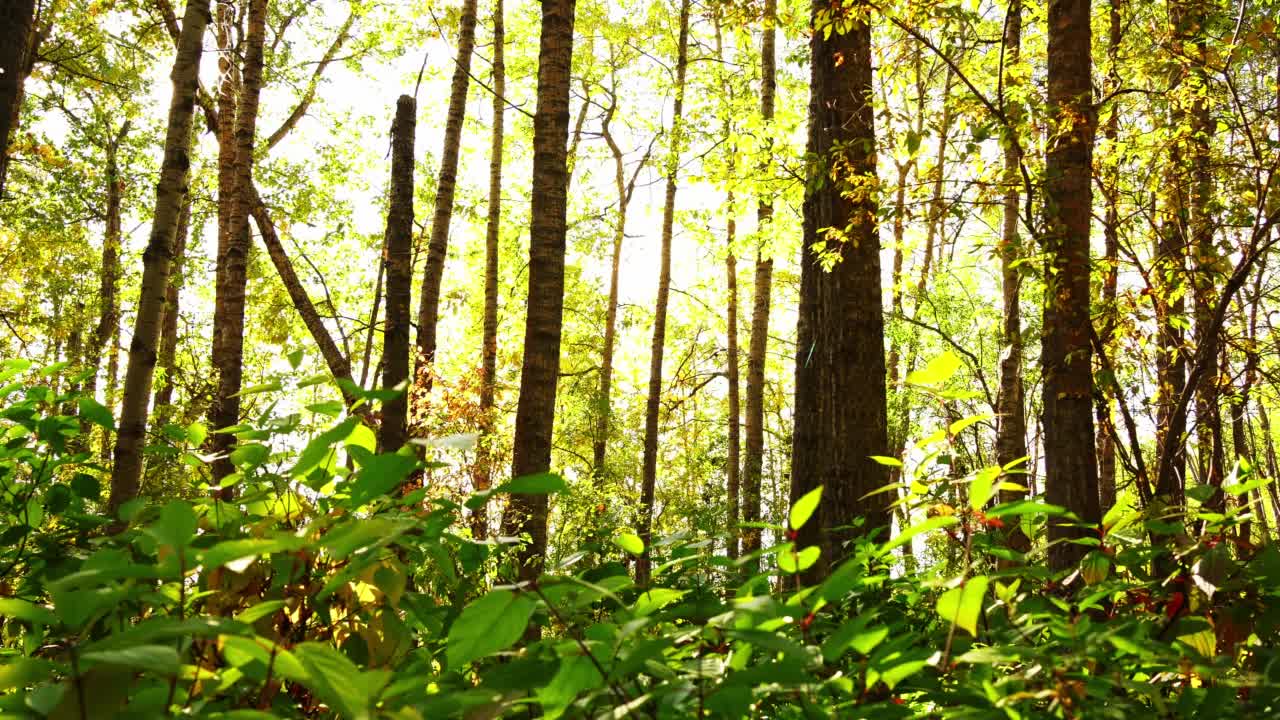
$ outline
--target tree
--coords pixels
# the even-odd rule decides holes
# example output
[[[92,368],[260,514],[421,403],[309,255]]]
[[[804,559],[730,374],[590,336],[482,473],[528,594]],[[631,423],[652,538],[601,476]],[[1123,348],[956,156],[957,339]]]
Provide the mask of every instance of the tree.
[[[157,343],[173,253],[173,247],[184,199],[188,189],[191,133],[203,36],[210,19],[209,0],[188,0],[171,77],[174,88],[169,110],[163,157],[150,237],[143,258],[143,269],[138,306],[125,377],[118,432],[115,447],[108,507],[112,515],[125,503],[137,496],[142,465],[141,454],[147,426],[147,412],[157,354]]]
[[[866,532],[889,526],[887,494],[865,496],[887,483],[885,469],[870,457],[888,450],[883,317],[877,215],[874,116],[872,105],[871,33],[866,2],[836,9],[821,0],[812,4],[811,69],[808,150],[810,166],[804,204],[804,225],[796,370],[795,421],[790,495],[793,503],[818,486],[825,486],[816,522],[810,521],[800,532],[797,545],[821,545],[826,567],[839,558],[848,527],[858,522]]]
[[[567,189],[568,181],[566,146],[568,136],[569,96],[576,0],[543,0],[534,135],[528,296],[523,359],[513,447],[513,475],[517,477],[545,472],[550,468],[563,313]],[[547,547],[547,499],[545,495],[514,495],[503,521],[505,535],[527,534],[531,541],[522,548],[519,557],[521,578],[537,578]]]
[[[0,199],[3,199],[11,133],[16,127],[23,95],[22,84],[27,74],[32,25],[35,9],[35,0],[3,0],[0,4],[0,18],[6,30],[0,36]]]
[[[386,315],[383,350],[384,359],[382,383],[385,388],[396,388],[403,391],[398,396],[384,402],[378,441],[383,452],[397,452],[408,439],[406,384],[409,378],[412,265],[414,166],[414,148],[416,124],[416,101],[407,94],[398,98],[392,130],[392,160],[390,197],[384,246],[384,272],[386,279]]]
[[[1053,0],[1048,11],[1048,104],[1052,122],[1045,162],[1045,230],[1042,238],[1045,254],[1045,296],[1041,360],[1043,368],[1044,450],[1047,500],[1072,512],[1084,523],[1100,522],[1092,405],[1092,367],[1089,242],[1092,205],[1092,148],[1096,122],[1091,93],[1091,0]],[[1049,523],[1049,566],[1061,570],[1077,564],[1088,548],[1067,541],[1087,535],[1088,531],[1060,519]]]

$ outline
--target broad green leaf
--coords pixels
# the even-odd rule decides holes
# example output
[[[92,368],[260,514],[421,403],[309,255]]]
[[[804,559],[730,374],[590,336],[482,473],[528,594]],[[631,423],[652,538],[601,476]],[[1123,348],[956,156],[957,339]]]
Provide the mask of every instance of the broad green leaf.
[[[954,525],[959,521],[952,515],[941,515],[929,518],[906,529],[880,548],[878,555],[882,556],[913,539],[916,535]]]
[[[344,718],[355,720],[363,720],[371,717],[371,711],[375,698],[367,694],[360,669],[344,655],[329,644],[316,642],[304,642],[293,649],[293,654],[306,671],[308,679],[303,682]]]
[[[990,500],[996,492],[995,486],[995,480],[1000,476],[1001,468],[997,466],[983,468],[974,474],[969,490],[971,508],[976,511],[981,511]]]
[[[636,535],[629,533],[621,533],[613,539],[613,543],[630,554],[638,556],[644,554],[645,546],[643,540]]]
[[[77,400],[79,415],[83,418],[110,431],[115,431],[115,422],[110,410],[92,398],[82,397]]]
[[[961,359],[949,350],[932,360],[923,368],[909,374],[905,380],[909,384],[923,386],[937,386],[949,380],[961,366]]]
[[[54,612],[43,606],[35,604],[25,600],[14,598],[0,598],[0,617],[8,618],[46,625],[55,625],[58,619]]]
[[[396,453],[385,453],[365,457],[362,461],[359,473],[344,485],[350,496],[352,507],[363,505],[386,495],[401,485],[418,466],[418,461],[413,457]]]
[[[793,574],[807,570],[815,564],[820,556],[820,548],[816,546],[807,547],[797,553],[793,546],[778,553],[777,557],[779,569],[788,574]]]
[[[496,589],[466,606],[450,628],[447,640],[446,655],[450,668],[459,668],[466,663],[492,655],[509,647],[517,641],[524,632],[537,604],[523,593],[519,594],[503,589]]]
[[[155,644],[84,652],[80,657],[80,661],[90,664],[104,664],[153,672],[165,675],[173,675],[179,670],[181,663],[177,650],[173,645],[153,645]]]
[[[516,494],[531,494],[535,495],[555,493],[563,493],[568,491],[568,487],[563,478],[556,474],[547,472],[517,477],[495,488],[494,492]]]
[[[37,658],[20,657],[8,659],[0,667],[0,691],[5,691],[17,688],[23,688],[49,679],[58,670],[58,666],[48,661]]]
[[[986,591],[990,580],[984,576],[976,576],[968,579],[962,586],[949,589],[940,596],[937,602],[937,610],[944,621],[953,623],[976,637],[978,620],[981,614]]]
[[[789,526],[794,530],[800,530],[810,518],[817,508],[821,498],[823,486],[819,485],[796,501],[789,512]]]
[[[198,520],[195,512],[189,502],[176,500],[167,504],[161,511],[159,519],[145,531],[162,544],[171,546],[175,549],[185,547],[195,536]]]
[[[875,462],[881,465],[892,467],[903,467],[903,463],[896,458],[878,455],[873,455],[869,457]]]
[[[1080,567],[1081,576],[1088,585],[1094,585],[1106,579],[1110,568],[1110,559],[1104,554],[1098,551],[1092,551],[1082,561]]]
[[[282,383],[278,380],[255,385],[243,389],[231,397],[240,397],[267,392],[273,392],[282,390]]]
[[[1061,515],[1068,514],[1064,507],[1031,500],[1023,500],[999,504],[985,512],[987,518],[1000,518],[1012,516],[1016,517],[1036,514]]]
[[[306,477],[313,470],[324,462],[326,458],[332,451],[332,446],[348,438],[359,421],[354,417],[348,417],[340,423],[312,439],[298,457],[296,464],[290,471],[290,475],[294,477]]]
[[[599,687],[603,684],[604,680],[592,660],[584,655],[572,655],[561,660],[559,670],[549,683],[538,691],[537,696],[543,708],[543,717],[552,720],[560,717],[580,693]]]
[[[680,599],[685,595],[686,591],[667,588],[656,588],[642,594],[635,602],[632,609],[635,614],[641,617],[646,616]]]
[[[962,431],[977,423],[986,421],[996,417],[990,413],[982,413],[957,420],[949,425],[948,430],[952,436],[956,436]]]

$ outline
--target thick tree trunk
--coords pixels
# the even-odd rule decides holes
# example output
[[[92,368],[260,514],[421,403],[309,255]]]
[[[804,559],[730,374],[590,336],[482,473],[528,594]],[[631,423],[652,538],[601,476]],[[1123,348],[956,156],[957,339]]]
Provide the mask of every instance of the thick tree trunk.
[[[1047,255],[1042,347],[1046,490],[1047,502],[1065,507],[1085,523],[1098,523],[1100,516],[1092,404],[1089,232],[1091,221],[1092,187],[1092,154],[1095,120],[1091,92],[1091,0],[1051,0],[1048,12],[1048,102],[1053,124],[1046,156],[1044,249]],[[1056,519],[1049,524],[1049,564],[1055,571],[1073,567],[1088,549],[1066,541],[1088,535],[1089,531]]]
[[[513,445],[513,475],[518,477],[548,471],[550,467],[563,317],[567,189],[566,144],[568,136],[569,96],[576,0],[543,0],[538,73],[537,105],[534,126],[529,277],[523,363]],[[527,534],[531,541],[519,551],[521,579],[535,579],[541,571],[547,544],[547,497],[543,495],[513,495],[503,522],[505,535]]]
[[[416,124],[416,102],[411,96],[403,95],[398,99],[392,130],[392,157],[390,197],[384,245],[384,260],[386,283],[386,320],[384,329],[382,385],[386,388],[393,388],[407,382],[409,375],[411,309],[414,169],[414,151]],[[408,440],[407,387],[404,392],[383,404],[383,415],[378,438],[382,452],[396,452]]]
[[[651,562],[652,528],[655,498],[661,401],[663,385],[663,366],[670,287],[671,261],[677,184],[684,130],[683,108],[688,58],[688,37],[690,0],[681,0],[671,137],[667,162],[665,196],[662,222],[659,276],[655,305],[644,435],[639,527],[638,534],[644,542],[645,548],[636,565],[636,583],[642,586],[648,584]]]
[[[771,306],[773,259],[763,245],[757,252],[753,283],[753,302],[747,364],[746,405],[744,423],[745,440],[741,479],[741,517],[743,523],[755,523],[761,520],[761,486],[764,450],[764,412],[765,370]],[[772,123],[775,112],[776,82],[776,0],[765,0],[761,52],[761,116],[767,129]],[[765,237],[772,222],[773,212],[772,199],[761,198],[757,210],[758,233]],[[743,533],[742,553],[747,555],[761,550],[761,536],[759,528],[747,528]],[[747,569],[756,567],[753,561]]]
[[[844,27],[815,27],[810,40],[812,63],[808,150],[824,183],[811,182],[805,198],[799,338],[796,362],[796,399],[791,498],[793,502],[820,484],[826,488],[816,517],[799,532],[798,546],[821,544],[823,557],[811,574],[820,576],[843,556],[846,527],[861,519],[863,532],[873,533],[890,526],[889,495],[864,496],[887,483],[885,468],[869,458],[888,451],[885,362],[880,249],[877,227],[875,137],[872,92],[871,31],[864,19],[865,6],[846,9],[847,18],[832,17]],[[814,0],[811,16],[815,21],[830,3]],[[824,260],[835,260],[824,272]]]
[[[184,272],[183,267],[190,221],[191,202],[188,196],[182,206],[178,221],[169,281],[166,287],[161,338],[158,362],[163,371],[162,383],[155,394],[154,404],[158,412],[172,404],[175,385],[175,380],[181,293],[184,282]]]
[[[499,261],[502,205],[502,174],[504,150],[505,76],[504,48],[505,36],[503,0],[494,0],[492,11],[493,19],[492,110],[493,114],[490,159],[490,178],[485,248],[485,267],[480,404],[483,434],[477,459],[473,490],[479,492],[489,489],[492,483],[494,448],[499,439],[494,432],[497,359]],[[488,504],[476,508],[470,520],[474,538],[483,539],[488,535]]]
[[[1154,493],[1156,502],[1167,507],[1180,508],[1184,502],[1186,463],[1185,444],[1186,416],[1174,412],[1178,397],[1182,394],[1186,380],[1186,360],[1183,352],[1185,301],[1181,288],[1185,272],[1186,232],[1185,223],[1185,198],[1178,170],[1181,164],[1182,155],[1176,143],[1171,147],[1165,173],[1165,191],[1161,193],[1160,214],[1161,226],[1157,228],[1155,256],[1151,273],[1157,332],[1156,362],[1157,384],[1156,414],[1157,445],[1169,458],[1158,458],[1158,468]],[[1175,123],[1181,115],[1174,112]]]
[[[238,395],[242,385],[248,253],[250,248],[249,218],[252,207],[252,169],[259,96],[262,82],[267,0],[249,0],[245,53],[234,124],[234,171],[228,212],[225,248],[219,253],[215,294],[214,329],[212,360],[218,374],[218,381],[209,413],[209,421],[212,429],[229,427],[239,422],[240,399]],[[212,464],[214,485],[235,471],[228,455],[235,441],[234,433],[211,434],[213,452],[219,456]],[[221,490],[222,499],[231,499],[232,487]],[[228,122],[224,113],[221,121]]]
[[[477,0],[462,0],[457,52],[446,119],[445,134],[436,192],[431,232],[417,318],[418,326],[417,345],[421,364],[430,370],[435,358],[437,340],[436,334],[439,311],[439,302],[448,247],[450,225],[453,210],[462,133],[474,43],[477,9]]]
[[[1119,216],[1118,207],[1119,180],[1117,160],[1112,160],[1106,164],[1103,174],[1105,191],[1104,241],[1105,255],[1102,300],[1102,326],[1099,335],[1102,346],[1109,349],[1115,333],[1118,283]],[[1113,403],[1109,395],[1099,392],[1096,407],[1098,426],[1096,448],[1098,466],[1100,510],[1104,516],[1116,503],[1116,430],[1112,419]],[[1117,55],[1122,38],[1121,0],[1109,0],[1109,43],[1108,50],[1109,72],[1108,91],[1116,91],[1120,86]],[[1118,137],[1118,106],[1113,105],[1107,122],[1103,130],[1110,151],[1115,153],[1115,143]]]
[[[170,107],[152,230],[144,256],[137,313],[131,342],[114,456],[108,512],[114,515],[121,505],[137,496],[142,464],[141,454],[146,432],[148,403],[157,355],[156,349],[179,217],[188,188],[191,132],[203,36],[210,19],[209,0],[188,0],[171,77],[174,89]]]
[[[1004,108],[1013,127],[1005,130],[1009,135],[1003,140],[1004,170],[1003,226],[999,251],[1001,272],[1003,313],[1002,334],[1003,353],[1000,364],[1000,388],[997,400],[998,428],[996,443],[996,460],[1002,467],[1027,457],[1023,375],[1023,343],[1021,329],[1020,298],[1021,281],[1020,272],[1016,264],[1022,256],[1021,238],[1018,230],[1021,177],[1021,145],[1012,134],[1018,132],[1021,119],[1017,103],[1007,102]],[[1016,86],[1018,73],[1010,70],[1020,61],[1022,15],[1021,0],[1010,2],[1005,24],[1005,91]],[[1030,550],[1030,540],[1015,516],[1005,529],[1008,548],[1022,553]],[[1024,499],[1027,492],[1020,490],[1000,490],[1000,502],[1011,502]]]
[[[16,127],[23,95],[22,88],[29,64],[28,54],[35,8],[35,0],[0,0],[0,23],[5,29],[0,35],[0,201],[4,198],[5,181],[9,155],[8,149],[12,134]]]

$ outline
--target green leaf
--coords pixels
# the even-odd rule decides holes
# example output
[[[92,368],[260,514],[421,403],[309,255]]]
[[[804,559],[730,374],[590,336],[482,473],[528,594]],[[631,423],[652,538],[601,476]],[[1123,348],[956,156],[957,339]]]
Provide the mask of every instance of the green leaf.
[[[562,659],[558,672],[547,685],[538,691],[537,696],[543,707],[543,717],[552,720],[561,717],[580,693],[599,687],[603,684],[604,679],[600,674],[592,660],[584,655],[573,655]]]
[[[1038,514],[1059,515],[1068,514],[1064,507],[1041,502],[1028,500],[1021,500],[997,505],[984,513],[987,518],[1001,518],[1011,516],[1022,516]]]
[[[348,417],[340,423],[312,439],[299,456],[297,462],[291,470],[289,474],[294,477],[306,477],[313,470],[323,463],[332,451],[332,446],[344,440],[351,435],[353,429],[359,421],[354,417]]]
[[[804,526],[818,506],[824,486],[819,485],[796,501],[790,510],[789,519],[789,526],[794,530],[798,530]]]
[[[535,601],[523,594],[518,594],[498,588],[466,606],[450,628],[447,639],[446,656],[450,668],[458,668],[471,661],[486,657],[509,647],[517,641],[524,632],[536,606]]]
[[[923,368],[909,374],[905,380],[909,384],[923,386],[937,386],[949,380],[961,366],[961,359],[951,351],[947,351],[932,360]]]
[[[555,493],[563,493],[568,491],[568,487],[562,477],[553,473],[547,472],[517,477],[495,488],[494,492],[500,492],[514,494],[531,494],[535,495]]]
[[[990,466],[982,469],[975,473],[970,483],[969,491],[971,508],[976,511],[981,511],[996,492],[995,481],[1002,472],[1000,466]]]
[[[110,410],[92,398],[82,397],[77,400],[79,416],[110,431],[115,431],[115,422]]]
[[[949,433],[953,436],[957,435],[962,431],[975,424],[992,419],[996,416],[990,413],[983,413],[964,418],[951,423],[948,429]]]
[[[793,546],[781,551],[777,554],[779,569],[786,573],[791,574],[805,571],[816,563],[820,556],[820,547],[811,545],[796,553]]]
[[[937,611],[944,620],[954,624],[976,637],[978,620],[981,614],[986,591],[990,580],[985,576],[976,576],[968,579],[961,587],[949,589],[940,596],[937,602]]]
[[[271,382],[254,385],[243,389],[231,397],[242,397],[255,394],[278,391],[282,389],[282,385],[279,379]]]
[[[269,457],[270,451],[268,447],[259,443],[238,443],[236,447],[230,454],[230,461],[238,467],[256,467],[260,465]]]
[[[188,502],[179,500],[168,503],[161,511],[159,519],[145,531],[161,543],[176,548],[185,547],[195,536],[198,521],[194,510]]]
[[[625,551],[633,555],[638,556],[644,554],[645,546],[643,540],[636,535],[629,533],[621,533],[613,539],[613,543]]]
[[[640,617],[646,616],[680,599],[685,595],[686,591],[667,588],[656,588],[641,594],[632,607],[633,612]]]
[[[43,606],[35,604],[25,600],[14,598],[0,598],[0,617],[22,620],[28,622],[46,625],[56,625],[58,620],[54,612]]]
[[[23,688],[46,680],[53,676],[58,667],[49,661],[36,658],[19,657],[15,659],[7,659],[4,665],[0,665],[0,691],[5,691],[17,688]]]
[[[404,481],[418,466],[418,461],[413,457],[396,453],[385,453],[368,456],[361,460],[361,467],[357,476],[344,485],[350,495],[351,505],[357,507],[384,496],[401,485]]]
[[[306,671],[308,678],[304,683],[337,712],[340,717],[356,720],[369,718],[374,699],[367,694],[360,669],[343,654],[327,644],[315,642],[306,642],[294,647],[293,654]]]
[[[72,479],[70,483],[70,487],[75,494],[83,499],[92,500],[97,500],[101,494],[101,483],[97,477],[83,473],[78,473]]]
[[[104,664],[153,672],[168,676],[175,674],[180,669],[181,661],[176,648],[172,645],[157,645],[154,644],[85,652],[80,657],[80,661],[91,664]]]
[[[881,465],[892,467],[903,467],[903,463],[896,458],[878,455],[873,455],[869,457],[875,462]]]
[[[959,521],[952,515],[940,515],[927,519],[923,522],[912,526],[902,532],[880,548],[878,555],[883,556],[898,547],[911,541],[916,535],[954,525]]]

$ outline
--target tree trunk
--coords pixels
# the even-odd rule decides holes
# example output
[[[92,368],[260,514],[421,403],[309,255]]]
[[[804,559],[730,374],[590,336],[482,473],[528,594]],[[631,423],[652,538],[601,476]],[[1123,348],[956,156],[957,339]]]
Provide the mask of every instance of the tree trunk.
[[[523,359],[513,447],[513,475],[518,477],[548,471],[550,466],[563,317],[567,188],[566,145],[568,134],[570,80],[576,0],[543,0],[538,71],[537,103],[534,126],[529,277]],[[543,495],[513,495],[503,523],[506,536],[529,535],[530,541],[519,553],[521,579],[535,579],[541,571],[547,544],[547,497]]]
[[[644,543],[644,551],[636,563],[636,583],[642,586],[647,585],[650,573],[653,517],[654,509],[666,328],[669,298],[674,217],[678,175],[684,130],[683,108],[688,57],[688,38],[690,0],[681,0],[671,136],[667,165],[664,207],[662,221],[660,266],[654,318],[644,436],[640,512],[638,534]]]
[[[819,484],[826,487],[816,517],[801,528],[796,546],[822,545],[822,558],[811,574],[820,577],[843,556],[846,528],[861,519],[863,532],[874,533],[890,526],[889,495],[864,496],[887,483],[885,468],[869,458],[888,451],[885,359],[879,235],[877,229],[875,130],[872,97],[871,32],[862,7],[846,8],[847,17],[830,17],[842,26],[817,27],[818,17],[830,7],[824,0],[814,0],[808,154],[815,159],[811,173],[821,173],[822,183],[810,182],[805,196],[799,339],[796,362],[796,396],[791,499],[793,503]]]
[[[408,381],[410,364],[410,314],[412,286],[412,238],[413,234],[414,152],[416,125],[416,101],[407,94],[398,99],[392,131],[392,159],[390,197],[384,245],[384,260],[386,283],[386,320],[384,328],[383,371],[382,385],[386,388],[394,388]],[[383,404],[383,416],[378,439],[381,452],[397,452],[408,440],[408,390],[404,387],[404,392]]]
[[[453,209],[460,150],[474,41],[477,11],[477,0],[462,0],[457,53],[446,118],[445,134],[435,198],[431,235],[429,242],[417,320],[418,324],[417,345],[421,364],[431,372],[435,358],[437,340],[436,334],[439,311],[439,302],[448,247],[450,225]]]
[[[4,199],[4,188],[9,155],[8,149],[12,134],[16,127],[23,95],[22,88],[29,64],[28,54],[35,7],[35,0],[3,0],[0,4],[0,26],[8,28],[0,34],[0,200]]]
[[[1018,103],[1006,102],[1005,111],[1012,127],[1005,130],[1009,135],[1003,141],[1004,171],[1003,226],[999,250],[1002,285],[1003,322],[1002,331],[1003,353],[1000,364],[1000,386],[997,402],[998,426],[996,444],[997,463],[1004,467],[1027,457],[1023,375],[1023,343],[1021,333],[1020,294],[1021,276],[1016,264],[1023,254],[1018,227],[1022,156],[1020,144],[1012,133],[1019,132],[1020,115]],[[1017,83],[1018,74],[1009,70],[1020,61],[1022,10],[1020,0],[1010,2],[1005,24],[1005,81],[1006,91]],[[1012,518],[1005,530],[1008,548],[1020,553],[1029,552],[1031,543],[1016,516]],[[1000,502],[1013,502],[1026,498],[1026,491],[1001,489]]]
[[[494,432],[497,358],[499,260],[502,201],[502,172],[504,151],[505,75],[504,51],[505,37],[503,0],[493,0],[493,61],[492,70],[493,92],[492,105],[493,117],[490,164],[490,178],[485,248],[485,269],[480,402],[483,435],[480,442],[473,487],[476,492],[488,490],[492,486],[493,459],[497,454],[492,449],[499,439]],[[488,533],[488,504],[476,508],[470,520],[475,539],[484,539]]]
[[[129,129],[130,122],[126,121],[117,134],[105,147],[105,199],[104,218],[105,222],[99,290],[99,317],[93,335],[92,363],[94,372],[87,382],[86,391],[91,397],[96,393],[98,372],[106,361],[105,405],[111,407],[118,370],[118,332],[120,321],[120,309],[118,290],[121,272],[120,262],[121,242],[121,186],[117,159],[118,149]],[[103,430],[101,456],[105,462],[111,438],[110,433]]]
[[[183,203],[179,216],[174,246],[170,277],[165,292],[162,329],[158,362],[163,371],[161,384],[155,395],[154,404],[158,412],[173,403],[174,381],[177,367],[176,360],[181,289],[184,283],[184,272],[183,267],[190,221],[191,203],[189,195]]]
[[[249,240],[249,217],[252,206],[252,168],[259,95],[262,82],[267,0],[249,0],[245,53],[234,125],[234,173],[228,212],[225,248],[219,253],[215,294],[214,331],[212,354],[213,364],[218,372],[218,381],[209,413],[211,429],[230,427],[238,423],[243,370],[243,350]],[[212,464],[213,484],[236,471],[228,456],[236,437],[231,433],[211,434],[213,453],[219,456]],[[222,499],[231,499],[233,488],[222,488]],[[228,122],[224,113],[221,121]]]
[[[765,372],[771,303],[773,260],[763,238],[756,258],[753,285],[753,302],[747,364],[746,411],[744,421],[745,440],[741,479],[741,517],[743,523],[758,523],[761,518],[761,486],[764,446],[764,408]],[[761,118],[770,133],[775,111],[776,81],[776,0],[765,0],[761,52]],[[765,236],[772,222],[773,212],[772,200],[761,198],[757,210],[758,235]],[[742,554],[747,555],[761,550],[761,534],[759,528],[746,528],[742,535]],[[747,567],[751,571],[757,566],[753,560]]]
[[[1102,298],[1102,325],[1099,337],[1102,346],[1109,349],[1115,334],[1117,309],[1119,229],[1118,196],[1119,190],[1118,159],[1113,159],[1104,166],[1102,173],[1105,192],[1104,241],[1105,257]],[[1105,393],[1099,393],[1096,407],[1098,428],[1096,450],[1098,464],[1100,511],[1104,516],[1116,503],[1116,434],[1112,416],[1113,401]],[[1122,39],[1121,0],[1109,0],[1109,43],[1108,50],[1109,76],[1108,89],[1113,92],[1120,87],[1117,54]],[[1113,104],[1103,132],[1110,152],[1114,153],[1118,132],[1118,106]]]
[[[210,19],[209,0],[188,0],[171,77],[174,89],[169,111],[164,154],[159,178],[152,230],[144,256],[138,307],[130,349],[114,456],[108,512],[113,516],[121,505],[137,496],[142,463],[141,454],[146,432],[148,403],[156,360],[156,349],[178,222],[187,189],[190,160],[191,130],[203,36]]]
[[[1048,12],[1048,103],[1053,124],[1046,156],[1044,249],[1047,255],[1042,348],[1046,491],[1047,502],[1065,507],[1084,523],[1099,523],[1100,516],[1092,405],[1089,233],[1092,197],[1092,152],[1095,120],[1091,94],[1091,0],[1051,0]],[[1066,541],[1088,535],[1090,531],[1053,518],[1049,526],[1049,566],[1057,571],[1072,567],[1085,555],[1087,548]]]

